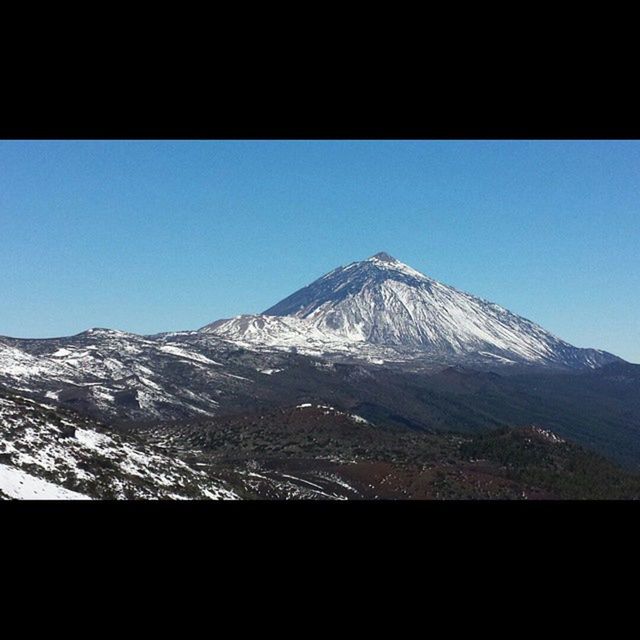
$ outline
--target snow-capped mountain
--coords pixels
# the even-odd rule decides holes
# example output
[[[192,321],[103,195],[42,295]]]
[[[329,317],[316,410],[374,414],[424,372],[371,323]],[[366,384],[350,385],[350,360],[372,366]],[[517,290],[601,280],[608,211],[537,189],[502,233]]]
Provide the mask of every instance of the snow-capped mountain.
[[[196,415],[212,416],[265,403],[296,402],[333,387],[350,388],[356,398],[364,394],[363,376],[378,375],[376,384],[385,385],[385,372],[370,369],[392,367],[396,372],[433,371],[452,364],[480,368],[511,368],[515,365],[588,370],[619,359],[602,351],[575,348],[531,322],[496,305],[440,283],[383,253],[338,268],[261,314],[217,321],[198,331],[186,331],[144,336],[108,329],[91,329],[71,337],[34,340],[0,337],[0,386],[38,401],[66,407],[108,420],[174,420]],[[337,364],[354,366],[353,373],[333,367]]]
[[[487,429],[538,426],[638,468],[640,457],[637,367],[603,351],[576,348],[535,324],[499,306],[443,284],[380,252],[368,259],[336,269],[262,313],[217,321],[199,330],[140,335],[109,329],[90,329],[74,336],[45,339],[0,338],[0,498],[100,498],[375,497],[393,468],[378,478],[379,464],[425,463],[399,452],[397,443],[406,437],[406,453],[414,452],[424,434],[451,431],[470,434]],[[462,436],[456,434],[437,442],[457,452]],[[399,468],[397,495],[406,496],[406,468]],[[375,447],[374,466],[359,458]]]
[[[249,346],[289,349],[293,348],[313,354],[347,352],[354,356],[398,360],[410,357],[463,361],[549,365],[576,368],[594,368],[615,360],[615,356],[599,350],[576,348],[548,332],[538,325],[497,305],[436,281],[385,253],[378,253],[368,259],[339,267],[256,316],[242,316],[209,324],[201,330]]]

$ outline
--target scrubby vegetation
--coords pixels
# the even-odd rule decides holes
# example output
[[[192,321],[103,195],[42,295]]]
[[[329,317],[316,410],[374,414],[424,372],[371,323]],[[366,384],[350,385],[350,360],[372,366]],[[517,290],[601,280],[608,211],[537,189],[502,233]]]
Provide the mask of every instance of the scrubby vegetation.
[[[244,497],[327,497],[327,492],[349,498],[501,499],[640,499],[640,476],[627,471],[598,455],[540,428],[502,428],[474,434],[414,431],[365,424],[347,413],[326,407],[312,406],[248,413],[145,429],[140,432],[153,441],[181,450],[191,461],[237,481],[246,472],[263,478],[259,481],[241,484]],[[323,487],[320,495],[291,495],[291,486],[282,487],[282,477],[293,477],[298,481],[298,488],[310,483]]]
[[[640,475],[625,471],[603,457],[568,442],[554,442],[540,436],[538,432],[527,429],[502,429],[476,435],[461,445],[462,457],[482,458],[497,466],[507,478],[525,487],[536,487],[559,498],[588,499],[640,499]]]
[[[108,499],[241,497],[251,499],[618,499],[640,499],[640,476],[549,430],[533,426],[514,428],[499,427],[478,432],[429,431],[379,425],[349,412],[318,404],[251,411],[204,419],[162,424],[105,425],[75,413],[46,406],[0,391],[0,463],[89,497]],[[7,497],[0,486],[0,499]]]

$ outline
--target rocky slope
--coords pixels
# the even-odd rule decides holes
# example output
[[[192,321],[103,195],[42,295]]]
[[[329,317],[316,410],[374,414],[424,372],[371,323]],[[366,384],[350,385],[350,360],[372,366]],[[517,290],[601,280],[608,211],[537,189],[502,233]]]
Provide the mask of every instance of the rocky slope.
[[[137,419],[162,419],[193,415],[212,415],[218,411],[221,395],[230,400],[238,393],[248,395],[253,381],[245,375],[258,376],[261,369],[273,368],[274,357],[250,357],[246,363],[236,347],[217,338],[193,332],[183,332],[146,336],[105,329],[92,329],[72,337],[37,340],[0,338],[0,384],[19,393],[52,404],[66,406],[106,419],[122,418]]]
[[[12,394],[0,391],[0,497],[22,499],[231,499],[238,496],[224,482],[186,464],[173,452],[150,444],[133,436],[122,436],[106,429],[90,419],[39,404]]]

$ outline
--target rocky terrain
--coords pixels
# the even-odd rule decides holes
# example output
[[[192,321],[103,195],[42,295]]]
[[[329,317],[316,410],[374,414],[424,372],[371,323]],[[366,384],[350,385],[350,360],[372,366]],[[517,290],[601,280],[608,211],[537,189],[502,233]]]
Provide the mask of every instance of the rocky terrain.
[[[327,406],[305,403],[293,407],[207,418],[164,425],[129,425],[121,427],[125,434],[134,433],[156,445],[177,450],[185,461],[224,479],[240,497],[250,499],[624,499],[640,499],[640,474],[626,471],[602,457],[572,443],[541,427],[503,428],[475,434],[402,430],[375,425],[358,415]]]
[[[9,393],[0,392],[0,497],[31,499],[143,499],[153,498],[176,499],[232,499],[238,497],[225,483],[185,463],[177,456],[132,435],[122,436],[88,418],[58,409],[53,409]]]
[[[110,429],[67,411],[55,410],[7,393],[0,394],[0,499],[301,499],[340,500],[367,499],[640,499],[640,475],[626,472],[605,459],[571,443],[540,427],[506,428],[475,434],[400,431],[372,424],[361,417],[326,406],[307,403],[295,407],[166,424],[125,424]]]

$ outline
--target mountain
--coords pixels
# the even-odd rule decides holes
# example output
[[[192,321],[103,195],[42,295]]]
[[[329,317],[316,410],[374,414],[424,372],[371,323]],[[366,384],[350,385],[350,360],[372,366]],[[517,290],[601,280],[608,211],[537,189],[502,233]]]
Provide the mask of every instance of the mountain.
[[[124,415],[130,418],[176,417],[198,413],[210,415],[218,403],[215,388],[235,386],[229,372],[209,355],[212,351],[225,353],[215,348],[216,340],[212,335],[206,342],[214,347],[185,345],[183,334],[144,336],[108,329],[91,329],[77,335],[66,338],[31,340],[0,338],[0,383],[20,393],[85,411],[104,418]]]
[[[242,316],[208,325],[200,330],[249,346],[300,350],[307,353],[346,354],[371,360],[405,360],[426,359],[431,361],[500,364],[522,364],[571,368],[595,368],[620,359],[601,350],[577,348],[553,335],[538,325],[497,305],[441,283],[417,271],[382,251],[366,260],[335,269],[256,316]]]
[[[640,468],[639,368],[603,351],[575,348],[531,322],[496,305],[444,285],[381,253],[366,260],[338,268],[261,314],[221,320],[196,331],[178,331],[144,336],[111,329],[91,329],[70,337],[39,339],[0,338],[0,386],[9,393],[51,410],[69,410],[108,429],[223,419],[226,415],[256,415],[305,404],[329,406],[346,415],[357,415],[378,427],[413,433],[455,432],[469,434],[534,424],[636,469]],[[72,482],[62,487],[88,496]]]
[[[173,420],[195,415],[209,416],[266,401],[275,402],[273,396],[289,395],[286,389],[293,381],[289,372],[302,364],[313,374],[319,369],[307,363],[306,357],[279,351],[265,352],[244,349],[213,334],[190,331],[143,336],[116,330],[97,328],[69,337],[41,339],[24,339],[0,337],[0,384],[17,394],[48,404],[69,408],[109,422],[116,420]],[[315,384],[317,376],[306,376],[309,385]]]

